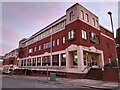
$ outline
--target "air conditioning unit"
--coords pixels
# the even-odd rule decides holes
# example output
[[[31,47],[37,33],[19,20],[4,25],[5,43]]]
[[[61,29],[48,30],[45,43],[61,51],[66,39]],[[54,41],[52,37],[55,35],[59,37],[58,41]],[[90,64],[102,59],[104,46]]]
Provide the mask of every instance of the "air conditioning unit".
[[[91,37],[90,40],[91,42],[96,43],[96,41],[94,37]]]

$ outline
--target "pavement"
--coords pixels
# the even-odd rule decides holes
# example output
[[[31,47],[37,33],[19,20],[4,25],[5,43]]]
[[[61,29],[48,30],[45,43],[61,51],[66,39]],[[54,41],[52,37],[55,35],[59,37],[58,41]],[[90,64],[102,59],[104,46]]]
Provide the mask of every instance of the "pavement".
[[[50,81],[50,80],[49,76],[47,79],[47,77],[35,76],[28,76],[16,75],[12,75],[12,77],[18,77],[16,78],[21,77],[23,77],[27,79],[33,79],[44,82],[49,83],[50,83],[65,84],[74,86],[78,86],[92,88],[100,89],[101,90],[120,90],[120,88],[118,89],[118,83],[116,82],[109,82],[96,80],[84,79],[75,79],[61,78],[56,78],[56,80],[54,81]]]

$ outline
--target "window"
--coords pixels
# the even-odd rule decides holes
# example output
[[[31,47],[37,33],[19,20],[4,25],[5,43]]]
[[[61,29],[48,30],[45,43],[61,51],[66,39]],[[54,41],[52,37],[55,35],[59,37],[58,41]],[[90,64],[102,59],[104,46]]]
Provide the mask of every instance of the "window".
[[[23,66],[23,62],[24,63],[22,59],[21,61],[21,66]]]
[[[52,58],[52,65],[55,66],[59,66],[59,54],[55,55],[53,55]]]
[[[83,39],[87,39],[87,32],[84,30],[82,30],[82,37]]]
[[[46,66],[48,64],[49,67],[50,65],[50,56],[46,56],[42,57],[42,66]]]
[[[100,40],[99,36],[96,35],[95,40],[96,40],[96,44],[100,44]]]
[[[55,41],[53,41],[53,48],[55,45]]]
[[[81,14],[80,14],[82,19],[84,20],[84,13],[81,9]]]
[[[33,66],[36,66],[36,58],[33,58]]]
[[[98,20],[97,19],[96,21],[97,29],[99,26]]]
[[[61,28],[64,28],[65,24],[65,21],[62,21],[61,24]]]
[[[95,36],[96,36],[94,32],[90,32],[90,41],[91,43],[95,43],[96,41],[95,40]]]
[[[37,57],[37,66],[41,66],[41,57]]]
[[[32,47],[31,50],[30,48],[28,52],[31,53],[32,53]]]
[[[71,22],[74,18],[73,10],[71,13],[70,11],[69,18],[70,16],[70,20]]]
[[[50,41],[46,43],[44,43],[43,48],[43,49],[47,49],[51,47],[51,42]]]
[[[91,57],[92,61],[92,66],[97,66],[97,59],[95,57]]]
[[[34,52],[36,52],[36,47],[34,47]]]
[[[66,39],[64,35],[62,38],[62,43],[65,44]]]
[[[31,59],[27,59],[27,66],[31,66]]]
[[[41,48],[41,45],[39,45],[38,49],[40,52]]]
[[[61,66],[66,66],[66,54],[64,53],[65,54],[61,54]]]
[[[24,66],[26,66],[26,58],[24,61]]]
[[[97,35],[93,32],[90,33],[91,38],[90,36],[90,41],[93,43],[100,44],[100,39],[98,35]]]
[[[57,39],[57,45],[59,45],[59,39]]]
[[[70,30],[68,33],[68,40],[72,40],[75,39],[75,30]]]
[[[92,23],[95,27],[95,20],[96,19],[92,18]]]
[[[86,16],[86,21],[89,22],[89,18],[87,13]]]

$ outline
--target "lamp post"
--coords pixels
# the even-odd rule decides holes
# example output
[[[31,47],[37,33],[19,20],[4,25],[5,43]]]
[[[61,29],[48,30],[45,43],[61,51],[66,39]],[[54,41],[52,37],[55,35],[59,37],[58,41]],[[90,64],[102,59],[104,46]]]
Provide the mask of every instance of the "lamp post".
[[[116,44],[117,46],[116,41],[114,37],[114,30],[113,26],[112,13],[110,12],[107,13],[110,15],[111,25],[113,34],[114,42],[115,54],[115,58],[117,63],[118,73],[118,88],[120,88],[120,68],[118,58],[117,52],[116,48],[117,50],[116,46]]]

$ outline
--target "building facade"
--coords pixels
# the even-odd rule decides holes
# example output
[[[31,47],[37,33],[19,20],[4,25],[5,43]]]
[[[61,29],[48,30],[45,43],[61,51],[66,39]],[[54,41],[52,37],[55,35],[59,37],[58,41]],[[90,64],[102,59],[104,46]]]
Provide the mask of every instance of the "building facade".
[[[120,28],[118,28],[116,34],[116,38],[117,50],[118,57],[119,63],[120,65]]]
[[[17,61],[17,66],[20,68],[38,69],[41,70],[46,69],[47,66],[51,71],[53,71],[72,72],[73,73],[87,73],[88,69],[88,67],[101,68],[106,64],[108,63],[109,59],[114,59],[115,53],[114,48],[114,44],[113,33],[112,33],[105,28],[99,24],[99,18],[91,12],[79,4],[77,2],[76,4],[72,6],[66,10],[66,15],[65,15],[59,19],[49,25],[36,33],[30,37],[26,39],[27,38],[22,39],[19,43],[19,53]]]
[[[3,65],[16,65],[17,58],[19,53],[18,54],[18,49],[16,49],[12,50],[12,51],[8,53],[3,56]]]

